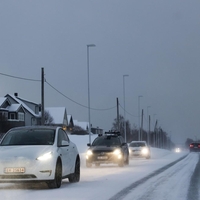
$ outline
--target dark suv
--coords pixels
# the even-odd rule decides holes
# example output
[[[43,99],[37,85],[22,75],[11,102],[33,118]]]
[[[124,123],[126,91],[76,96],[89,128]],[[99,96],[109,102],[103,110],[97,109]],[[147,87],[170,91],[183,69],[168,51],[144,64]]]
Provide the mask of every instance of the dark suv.
[[[87,167],[91,167],[93,163],[96,166],[100,166],[100,164],[109,164],[111,163],[118,164],[118,166],[123,167],[125,163],[127,166],[129,163],[129,151],[127,143],[125,143],[124,139],[120,134],[120,132],[105,132],[105,134],[98,135],[98,137],[93,141],[92,145],[88,143],[89,148],[86,155],[86,165]]]
[[[191,153],[192,152],[200,152],[200,143],[198,142],[195,142],[191,143],[189,147]]]

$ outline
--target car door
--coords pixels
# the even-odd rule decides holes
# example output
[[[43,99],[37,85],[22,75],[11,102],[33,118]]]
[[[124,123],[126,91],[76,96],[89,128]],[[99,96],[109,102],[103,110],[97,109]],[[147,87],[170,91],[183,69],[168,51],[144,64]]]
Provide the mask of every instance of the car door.
[[[58,134],[57,147],[58,145],[60,156],[61,154],[62,164],[62,168],[63,176],[69,174],[70,174],[71,163],[70,152],[70,145],[68,137],[66,137],[66,133],[61,129],[59,129]]]

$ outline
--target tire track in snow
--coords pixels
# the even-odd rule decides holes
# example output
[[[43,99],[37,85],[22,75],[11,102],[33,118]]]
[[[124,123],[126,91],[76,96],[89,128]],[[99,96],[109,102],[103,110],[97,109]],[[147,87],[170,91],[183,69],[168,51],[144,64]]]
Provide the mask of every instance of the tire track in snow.
[[[115,195],[108,200],[121,200],[131,192],[132,192],[132,190],[142,184],[143,184],[151,178],[157,175],[158,175],[166,170],[180,161],[186,158],[187,159],[188,159],[187,156],[189,155],[186,155],[177,160],[159,169],[147,176],[133,183],[127,187],[123,189]]]
[[[200,153],[199,155],[199,160],[196,166],[193,174],[190,181],[190,185],[188,190],[187,199],[188,200],[198,200],[199,198],[199,193],[200,181],[199,176],[200,178]]]

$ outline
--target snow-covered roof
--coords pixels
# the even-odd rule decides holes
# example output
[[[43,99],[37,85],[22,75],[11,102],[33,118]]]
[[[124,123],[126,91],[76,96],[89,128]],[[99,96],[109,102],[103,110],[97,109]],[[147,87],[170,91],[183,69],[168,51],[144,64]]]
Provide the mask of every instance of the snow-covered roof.
[[[20,109],[21,105],[22,104],[12,104],[5,109],[7,109],[11,112],[16,112]]]
[[[12,98],[17,102],[23,106],[26,110],[34,116],[36,117],[40,117],[40,114],[35,114],[35,112],[31,109],[22,101],[14,95],[6,94],[8,95]]]
[[[49,113],[53,118],[53,123],[58,124],[62,124],[64,119],[64,116],[66,112],[66,108],[64,107],[45,107],[45,111],[49,112]]]
[[[89,123],[87,122],[80,122],[77,120],[73,120],[75,126],[79,126],[80,127],[84,130],[87,130],[89,126]]]
[[[69,124],[72,117],[72,115],[67,115],[68,124]]]
[[[0,97],[0,106],[5,102],[7,98],[3,97]]]

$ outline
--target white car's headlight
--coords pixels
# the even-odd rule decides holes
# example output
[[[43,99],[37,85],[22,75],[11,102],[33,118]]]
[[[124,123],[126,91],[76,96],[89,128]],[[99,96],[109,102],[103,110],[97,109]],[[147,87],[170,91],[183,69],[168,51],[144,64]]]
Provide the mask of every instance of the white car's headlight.
[[[37,160],[44,161],[49,159],[52,158],[52,152],[47,152],[49,153],[46,153],[38,157]]]
[[[119,149],[115,149],[113,153],[116,155],[117,155],[121,154],[121,150]]]
[[[143,148],[142,150],[142,154],[146,154],[144,155],[148,154],[149,151],[148,148]]]

